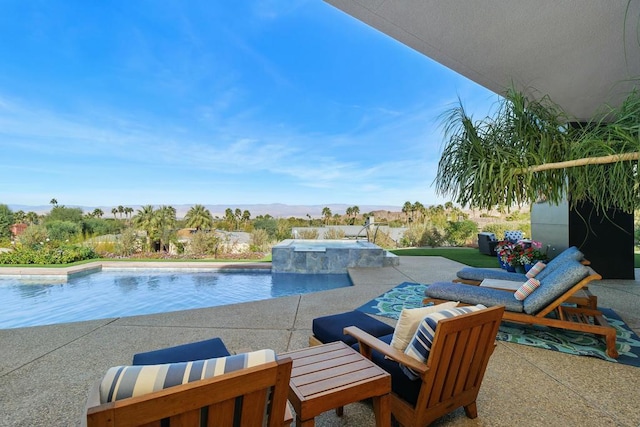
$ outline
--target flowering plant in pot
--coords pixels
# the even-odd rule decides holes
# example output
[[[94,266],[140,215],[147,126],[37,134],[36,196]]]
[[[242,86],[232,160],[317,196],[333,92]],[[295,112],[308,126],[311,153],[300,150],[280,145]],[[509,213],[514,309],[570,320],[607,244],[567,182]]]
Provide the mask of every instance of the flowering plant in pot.
[[[518,265],[523,265],[527,271],[534,264],[539,261],[547,261],[547,254],[541,251],[542,243],[535,241],[526,242],[522,241],[515,244],[522,246],[516,250],[517,256],[517,261]],[[521,245],[521,243],[525,243]]]
[[[542,261],[546,260],[546,255],[541,250],[542,243],[529,240],[522,240],[515,243],[505,240],[499,242],[496,246],[496,251],[501,267],[510,271],[523,270],[529,270],[525,267],[530,267],[538,261]]]

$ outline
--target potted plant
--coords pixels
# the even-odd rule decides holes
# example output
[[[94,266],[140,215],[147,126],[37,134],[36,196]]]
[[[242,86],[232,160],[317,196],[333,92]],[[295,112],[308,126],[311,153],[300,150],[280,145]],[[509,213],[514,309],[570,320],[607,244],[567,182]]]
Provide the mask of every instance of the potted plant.
[[[505,240],[498,243],[496,247],[497,254],[501,267],[509,271],[513,272],[517,271],[524,272],[528,271],[537,261],[545,261],[547,257],[541,250],[542,245],[539,241],[526,240],[522,240],[515,243]]]

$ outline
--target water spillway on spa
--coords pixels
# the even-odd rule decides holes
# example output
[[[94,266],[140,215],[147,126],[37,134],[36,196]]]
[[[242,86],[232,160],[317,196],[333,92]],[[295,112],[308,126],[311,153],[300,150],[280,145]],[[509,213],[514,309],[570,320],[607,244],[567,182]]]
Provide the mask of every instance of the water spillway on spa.
[[[288,239],[281,242],[272,248],[272,273],[337,274],[346,273],[349,267],[382,267],[394,265],[398,265],[399,258],[380,247],[370,242],[362,240],[324,240]]]

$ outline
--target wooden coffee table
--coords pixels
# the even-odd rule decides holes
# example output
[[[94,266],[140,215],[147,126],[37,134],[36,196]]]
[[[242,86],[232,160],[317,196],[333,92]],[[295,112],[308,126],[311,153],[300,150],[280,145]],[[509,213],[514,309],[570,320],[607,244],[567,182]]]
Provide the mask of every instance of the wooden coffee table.
[[[290,383],[289,399],[296,413],[296,426],[310,427],[315,425],[314,417],[331,409],[337,409],[338,416],[342,415],[342,406],[369,398],[373,399],[376,427],[389,427],[391,422],[389,395],[391,388],[391,379],[388,373],[342,342],[335,342],[281,354],[282,357],[290,357],[293,361],[293,365]]]

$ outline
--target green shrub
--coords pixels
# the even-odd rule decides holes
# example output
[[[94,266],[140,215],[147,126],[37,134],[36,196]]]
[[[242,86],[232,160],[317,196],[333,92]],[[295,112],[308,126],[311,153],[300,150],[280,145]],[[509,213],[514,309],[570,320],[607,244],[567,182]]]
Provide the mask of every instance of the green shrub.
[[[45,218],[45,222],[56,221],[67,221],[75,223],[81,223],[83,216],[83,212],[81,208],[70,208],[63,206],[54,206],[51,210],[49,214]]]
[[[117,242],[115,246],[115,253],[121,256],[129,256],[137,252],[141,252],[144,243],[133,228],[127,228],[117,237]]]
[[[14,221],[14,214],[8,206],[4,204],[0,204],[0,238],[7,239],[11,238],[11,233],[10,228]]]
[[[82,233],[86,236],[98,236],[110,234],[116,234],[120,233],[124,229],[124,225],[122,221],[114,221],[113,219],[91,218],[83,218],[82,223]]]
[[[317,229],[299,229],[298,232],[298,238],[303,239],[313,240],[318,239],[319,235],[319,233]]]
[[[220,238],[216,236],[216,234],[212,232],[198,231],[191,236],[191,239],[188,245],[185,249],[186,253],[194,255],[216,255],[220,244]]]
[[[44,245],[49,239],[48,229],[43,225],[29,225],[19,237],[18,239],[20,243],[23,247],[36,247],[40,245]]]
[[[255,230],[265,230],[271,238],[275,238],[278,230],[278,221],[274,218],[268,217],[270,218],[266,218],[262,217],[264,218],[259,218],[254,220],[253,225]]]
[[[82,229],[80,224],[75,222],[59,220],[49,221],[44,224],[47,229],[49,238],[54,241],[64,242],[76,239],[80,234]]]
[[[417,222],[410,225],[405,232],[401,240],[401,247],[422,247],[427,246],[434,247],[443,245],[445,241],[445,232],[429,221]]]
[[[478,228],[477,224],[473,221],[469,220],[462,220],[464,221],[453,222],[449,222],[445,230],[445,240],[452,246],[464,246],[473,241],[477,234]]]
[[[445,241],[445,235],[436,227],[434,226],[429,229],[426,229],[421,239],[420,246],[438,247],[443,245]]]
[[[389,234],[379,229],[379,230],[372,232],[370,238],[375,240],[371,242],[379,246],[386,249],[392,249],[397,247],[397,243],[391,238]]]
[[[325,232],[324,237],[325,239],[329,239],[336,240],[344,239],[345,235],[345,234],[344,230],[335,228],[330,228]]]
[[[250,250],[253,252],[265,252],[269,247],[271,241],[270,237],[268,233],[265,229],[255,229],[251,234]]]
[[[20,246],[10,252],[0,254],[0,264],[7,264],[11,265],[20,264],[66,264],[74,262],[98,258],[97,253],[91,248],[77,245],[47,246],[43,245],[37,248],[25,246]]]

